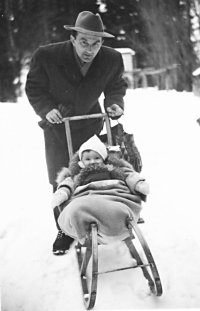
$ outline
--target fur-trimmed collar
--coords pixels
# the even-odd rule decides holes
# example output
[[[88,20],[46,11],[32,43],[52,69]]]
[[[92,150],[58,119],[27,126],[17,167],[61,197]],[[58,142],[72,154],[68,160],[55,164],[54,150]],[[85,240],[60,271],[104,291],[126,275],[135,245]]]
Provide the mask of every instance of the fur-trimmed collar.
[[[105,164],[99,165],[95,167],[96,171],[100,172],[101,170],[101,173],[107,171],[112,174],[111,175],[111,179],[116,179],[125,180],[125,175],[122,169],[124,167],[130,168],[133,169],[132,165],[123,159],[119,159],[118,157],[112,155],[108,155],[108,157],[105,162]],[[88,175],[89,169],[91,172],[91,169],[87,168],[83,169],[79,167],[78,161],[79,163],[79,156],[77,151],[72,158],[69,164],[68,168],[65,167],[58,173],[56,181],[58,185],[59,184],[67,177],[71,177],[75,179],[77,184],[78,185],[83,182],[83,178],[87,175]]]

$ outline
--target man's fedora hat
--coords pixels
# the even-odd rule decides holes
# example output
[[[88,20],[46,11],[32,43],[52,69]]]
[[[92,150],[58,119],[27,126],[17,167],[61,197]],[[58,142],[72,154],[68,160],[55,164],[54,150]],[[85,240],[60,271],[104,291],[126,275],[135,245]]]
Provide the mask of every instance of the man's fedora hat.
[[[79,14],[76,21],[75,26],[68,25],[64,25],[64,28],[67,30],[74,30],[82,33],[100,37],[110,37],[108,38],[114,37],[114,36],[106,32],[104,32],[104,28],[103,23],[99,14],[93,14],[92,12],[86,11],[84,11],[80,13]]]

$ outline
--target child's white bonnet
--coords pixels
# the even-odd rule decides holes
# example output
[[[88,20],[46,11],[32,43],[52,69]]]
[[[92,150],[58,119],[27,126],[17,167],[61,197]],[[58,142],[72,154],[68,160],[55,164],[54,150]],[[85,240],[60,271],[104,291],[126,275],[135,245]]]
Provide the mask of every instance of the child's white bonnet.
[[[84,143],[82,144],[79,150],[79,158],[81,161],[82,153],[86,150],[92,150],[96,152],[102,156],[103,160],[105,160],[107,156],[107,150],[105,146],[97,136],[98,135],[94,135],[88,140]]]

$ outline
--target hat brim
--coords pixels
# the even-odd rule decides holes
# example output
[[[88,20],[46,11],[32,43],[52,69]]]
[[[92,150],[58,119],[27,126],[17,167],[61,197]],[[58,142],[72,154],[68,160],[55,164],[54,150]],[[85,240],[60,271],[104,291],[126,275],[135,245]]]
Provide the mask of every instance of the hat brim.
[[[94,35],[92,36],[102,37],[113,38],[114,36],[106,32],[98,32],[89,30],[79,27],[72,26],[68,25],[64,25],[64,28],[67,30],[74,30],[78,32],[80,32],[85,34]]]

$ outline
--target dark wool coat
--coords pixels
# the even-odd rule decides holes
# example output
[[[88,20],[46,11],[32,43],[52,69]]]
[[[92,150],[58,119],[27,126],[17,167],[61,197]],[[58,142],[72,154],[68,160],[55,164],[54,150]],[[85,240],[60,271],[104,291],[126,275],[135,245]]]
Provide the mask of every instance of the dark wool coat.
[[[29,72],[27,77],[26,88],[26,93],[30,103],[37,114],[43,119],[45,119],[46,114],[54,108],[58,109],[63,112],[65,117],[67,116],[100,113],[101,110],[98,99],[103,91],[105,97],[104,103],[105,109],[113,104],[117,104],[122,108],[124,108],[123,98],[127,89],[127,85],[122,76],[124,70],[123,61],[120,53],[110,48],[103,46],[95,58],[85,77],[82,76],[76,62],[72,45],[70,41],[53,44],[47,46],[39,47],[33,55]],[[57,172],[64,166],[68,166],[69,158],[68,154],[64,124],[49,125],[47,121],[44,131],[46,155],[47,165],[50,183],[54,185]],[[90,119],[86,120],[75,121],[71,122],[72,137],[74,152],[79,149],[81,144],[95,134],[99,133],[102,127],[102,121],[99,119]]]

